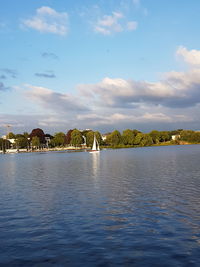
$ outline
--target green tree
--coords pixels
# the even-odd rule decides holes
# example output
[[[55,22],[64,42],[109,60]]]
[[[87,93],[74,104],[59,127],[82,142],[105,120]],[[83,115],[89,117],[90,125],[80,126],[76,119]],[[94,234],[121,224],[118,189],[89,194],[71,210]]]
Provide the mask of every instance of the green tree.
[[[115,146],[119,145],[121,142],[121,135],[119,131],[115,130],[111,133],[111,134],[107,136],[106,143],[111,144],[109,145]]]
[[[99,144],[100,145],[101,145],[103,141],[102,138],[102,137],[99,131],[95,131],[95,135],[97,140]]]
[[[25,136],[22,134],[16,134],[15,136],[16,140],[18,138],[23,138]]]
[[[176,129],[178,130],[174,130],[169,132],[171,136],[174,135],[180,135],[180,133],[184,130],[182,129]]]
[[[136,135],[135,142],[134,140],[135,145],[142,146],[148,146],[153,144],[153,142],[152,138],[149,134],[139,133]]]
[[[122,138],[122,143],[125,145],[132,145],[134,144],[135,134],[133,131],[134,130],[127,129],[123,131]]]
[[[86,142],[87,146],[91,147],[93,143],[94,137],[94,132],[92,131],[90,131],[86,133]]]
[[[156,130],[152,130],[149,134],[151,137],[154,144],[158,144],[160,141],[160,132]]]
[[[4,150],[2,149],[3,147],[3,138],[0,138],[0,150]]]
[[[200,132],[195,132],[194,137],[194,141],[192,142],[199,143],[200,143]]]
[[[160,134],[160,142],[165,142],[170,140],[171,138],[171,137],[168,131],[161,131]]]
[[[141,142],[143,137],[143,133],[138,133],[135,138],[134,141],[134,145],[140,145]]]
[[[71,134],[71,143],[72,145],[77,146],[81,145],[83,143],[83,139],[82,135],[80,131],[76,129],[74,129]]]
[[[91,130],[84,130],[80,133],[82,133],[82,135],[86,137],[87,133],[93,131]]]
[[[18,148],[28,148],[28,139],[26,138],[22,135],[23,136],[18,136],[15,140],[15,146]]]
[[[200,132],[196,132],[191,130],[183,130],[180,134],[180,138],[183,142],[184,141],[191,143],[200,143]]]
[[[153,142],[152,137],[148,134],[142,134],[142,138],[140,144],[142,146],[149,146],[153,144]]]
[[[8,150],[11,146],[11,145],[10,141],[2,138],[0,138],[0,151],[1,149],[4,153],[6,150],[7,148]]]
[[[55,145],[53,146],[64,146],[65,140],[65,134],[62,132],[57,132],[59,133],[55,133],[53,140],[50,142]]]
[[[135,137],[138,133],[140,133],[142,132],[136,129],[132,130],[132,131]]]
[[[6,137],[8,139],[15,139],[15,134],[13,132],[9,132]]]
[[[28,139],[29,137],[29,136],[28,132],[24,132],[23,135],[23,136]]]
[[[32,147],[39,148],[40,144],[40,140],[39,137],[35,136],[33,137],[32,138]]]

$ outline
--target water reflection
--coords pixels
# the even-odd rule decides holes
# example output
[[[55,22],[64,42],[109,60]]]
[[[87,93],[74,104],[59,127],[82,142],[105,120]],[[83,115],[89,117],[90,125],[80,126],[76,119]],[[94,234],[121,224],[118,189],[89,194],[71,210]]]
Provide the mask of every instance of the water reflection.
[[[3,231],[0,231],[0,241],[2,249],[0,253],[0,265],[5,266],[20,265],[29,266],[45,265],[66,266],[80,266],[83,262],[88,266],[134,266],[163,266],[163,261],[168,266],[198,266],[200,247],[199,223],[200,219],[200,172],[199,163],[200,151],[198,146],[190,147],[178,147],[130,149],[124,150],[109,150],[98,153],[57,153],[18,155],[14,157],[0,156],[0,223]]]
[[[97,179],[98,178],[98,174],[100,161],[100,153],[91,153],[90,156],[91,154],[92,162],[92,174],[94,179]]]
[[[7,164],[3,165],[3,169],[1,169],[1,174],[5,175],[1,178],[8,179],[9,179],[10,186],[15,186],[16,178],[17,175],[16,174],[17,169],[16,166],[15,154],[11,154],[9,155],[4,155],[5,159],[5,160]]]

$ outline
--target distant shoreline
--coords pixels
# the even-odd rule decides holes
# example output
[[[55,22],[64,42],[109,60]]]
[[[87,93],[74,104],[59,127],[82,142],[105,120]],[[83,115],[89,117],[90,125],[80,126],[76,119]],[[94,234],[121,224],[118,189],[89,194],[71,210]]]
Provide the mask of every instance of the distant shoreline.
[[[5,153],[1,150],[0,149],[0,154],[14,154],[28,153],[32,153],[51,152],[65,152],[63,151],[70,152],[86,152],[90,150],[92,148],[85,148],[79,147],[75,148],[69,147],[71,148],[63,147],[58,147],[56,148],[45,149],[35,150],[30,150],[28,151],[24,149],[17,151],[15,150],[17,149],[9,149],[9,151]],[[112,149],[119,149],[134,148],[151,147],[170,146],[176,146],[195,145],[200,145],[200,143],[194,143],[182,142],[179,144],[169,143],[165,142],[167,143],[155,144],[147,146],[127,146],[123,145],[115,146],[103,146],[102,145],[101,150]]]

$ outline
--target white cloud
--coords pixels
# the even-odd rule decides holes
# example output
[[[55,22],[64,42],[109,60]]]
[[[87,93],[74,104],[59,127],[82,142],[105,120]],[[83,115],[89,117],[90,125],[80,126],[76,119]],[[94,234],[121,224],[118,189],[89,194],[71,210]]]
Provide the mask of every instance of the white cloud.
[[[176,52],[177,56],[181,57],[185,62],[191,65],[198,66],[200,66],[200,51],[198,50],[194,50],[196,49],[190,50],[190,51],[186,48],[182,46],[180,46],[177,50]]]
[[[126,20],[124,16],[121,12],[112,12],[112,15],[105,15],[95,23],[94,28],[95,32],[102,33],[100,34],[106,35],[110,35],[114,33],[121,32],[125,30],[127,30],[131,31],[136,30],[137,26],[137,22],[133,21],[130,21],[126,22]]]
[[[110,35],[111,33],[111,31],[105,28],[99,26],[95,26],[95,31],[104,35]]]
[[[105,35],[110,35],[112,33],[117,32],[121,32],[123,29],[120,23],[119,22],[120,19],[123,18],[123,15],[124,14],[120,13],[113,12],[111,16],[105,15],[104,14],[103,18],[98,20],[96,25],[95,26],[95,31]]]
[[[29,90],[25,91],[25,93],[26,97],[33,101],[37,104],[41,105],[44,109],[52,110],[54,113],[58,113],[67,114],[72,112],[83,111],[88,110],[88,108],[82,104],[80,102],[79,98],[71,95],[70,94],[66,94],[55,92],[47,88],[29,85],[25,85]]]
[[[66,35],[68,31],[68,14],[65,12],[60,12],[60,13],[49,7],[45,6],[41,7],[36,10],[36,15],[31,17],[31,18],[23,20],[23,25],[26,27],[34,29],[42,33],[51,33],[61,35]]]
[[[38,125],[42,127],[59,127],[63,125],[67,125],[69,121],[69,119],[67,118],[63,118],[59,116],[59,117],[54,115],[53,117],[51,114],[51,116],[43,118],[40,118],[38,121]]]
[[[161,81],[155,82],[128,80],[117,78],[116,79],[110,78],[105,78],[100,82],[96,84],[83,84],[78,86],[79,90],[83,96],[92,98],[100,106],[105,106],[115,108],[138,108],[141,104],[168,107],[172,108],[189,107],[196,105],[200,102],[200,67],[195,69],[191,69],[185,72],[177,72],[173,71],[165,74],[165,78]]]
[[[169,122],[173,120],[171,117],[165,114],[161,113],[145,113],[141,118],[142,120],[147,121],[151,120],[152,121],[158,121],[156,122],[161,121],[159,122],[165,121]]]
[[[183,47],[179,47],[176,53],[183,56],[186,62],[197,66],[185,72],[174,72],[176,71],[169,72],[164,75],[164,79],[156,82],[128,80],[117,78],[116,79],[110,78],[105,78],[100,82],[96,84],[83,85],[79,85],[78,88],[83,95],[98,100],[100,107],[101,105],[118,108],[134,108],[143,105],[158,105],[172,108],[189,107],[196,105],[200,102],[200,68],[198,68],[198,63],[200,63],[200,51],[196,50],[192,50],[190,51]]]
[[[114,128],[122,130],[128,128],[137,128],[141,130],[162,129],[190,128],[199,129],[200,117],[200,66],[193,64],[191,68],[184,72],[173,71],[166,73],[162,79],[156,82],[129,80],[118,78],[104,78],[99,83],[91,84],[83,84],[78,86],[79,94],[74,95],[56,92],[47,88],[29,85],[25,91],[26,99],[23,104],[25,108],[22,107],[22,113],[30,107],[29,113],[35,116],[28,115],[23,117],[23,114],[1,117],[0,115],[0,124],[3,124],[6,120],[14,125],[20,125],[24,122],[24,127],[40,126],[46,129],[67,129],[76,127],[79,128],[93,128],[102,131],[114,130]],[[40,115],[36,116],[35,114],[39,112],[38,106],[41,106]],[[189,54],[192,51],[186,50]],[[32,101],[34,105],[29,104]]]
[[[77,115],[76,120],[80,123],[88,124],[93,127],[96,127],[100,125],[102,126],[109,125],[116,127],[121,127],[121,125],[133,124],[137,124],[137,125],[145,123],[147,124],[152,123],[175,123],[178,121],[186,122],[191,121],[191,119],[184,115],[173,115],[175,114],[168,115],[164,113],[160,112],[159,113],[149,112],[145,112],[141,114],[130,112],[130,114],[118,113],[111,113],[107,116],[94,113]]]
[[[174,96],[174,90],[168,86],[161,83],[155,83],[143,82],[133,81],[135,80],[130,81],[118,78],[114,79],[110,78],[104,78],[100,83],[88,85],[79,85],[78,89],[79,89],[82,94],[91,97],[98,98],[101,105],[113,107],[118,107],[129,108],[134,107],[133,103],[134,104],[145,102],[154,103],[159,103],[162,99],[169,98]]]
[[[119,123],[124,122],[124,123],[128,121],[134,121],[135,117],[136,116],[124,115],[126,114],[117,113],[109,114],[108,116],[104,116],[100,114],[97,114],[93,113],[91,114],[86,114],[82,115],[82,114],[77,116],[77,120],[79,121],[83,121],[85,123],[89,121],[92,126],[94,127],[100,125],[113,125]]]

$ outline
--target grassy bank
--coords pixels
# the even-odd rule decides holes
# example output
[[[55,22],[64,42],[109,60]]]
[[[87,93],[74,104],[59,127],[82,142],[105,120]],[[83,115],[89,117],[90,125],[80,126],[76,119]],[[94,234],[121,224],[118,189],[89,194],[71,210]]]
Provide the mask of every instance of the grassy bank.
[[[200,144],[200,143],[194,142],[178,141],[177,140],[175,141],[171,140],[173,141],[161,142],[163,143],[154,144],[146,146],[134,145],[125,145],[121,144],[113,146],[109,145],[105,146],[101,146],[101,149],[116,149],[129,148],[146,147],[151,147],[166,146],[183,145],[189,145]]]

